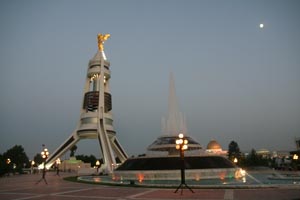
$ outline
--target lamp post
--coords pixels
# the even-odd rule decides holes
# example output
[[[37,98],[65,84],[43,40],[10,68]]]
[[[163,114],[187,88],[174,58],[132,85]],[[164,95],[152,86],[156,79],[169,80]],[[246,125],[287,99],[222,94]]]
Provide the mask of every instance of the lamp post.
[[[298,162],[299,156],[296,154],[294,154],[292,158],[293,159],[293,163],[295,170],[298,170]]]
[[[42,178],[36,183],[37,185],[40,181],[44,180],[45,183],[48,184],[45,178],[46,172],[46,161],[49,155],[48,149],[44,147],[46,146],[44,144],[42,145],[43,147],[43,152],[42,150],[41,155],[44,161],[43,164],[43,171]]]
[[[98,175],[100,165],[100,161],[98,159],[95,164],[97,168],[97,173]]]
[[[7,169],[7,176],[11,175],[10,174],[10,170],[11,172],[10,167],[11,159],[9,158],[6,159]]]
[[[31,174],[35,173],[34,172],[34,168],[33,170],[35,163],[35,161],[33,159],[31,162]]]
[[[238,159],[235,157],[233,161],[236,165],[238,163]]]
[[[59,157],[56,161],[56,175],[60,176],[59,175],[59,166],[61,163],[61,161]]]
[[[193,194],[195,192],[186,184],[185,179],[185,164],[184,155],[184,151],[188,149],[188,140],[186,139],[182,133],[181,133],[178,135],[178,139],[176,139],[176,149],[179,150],[180,154],[181,166],[181,183],[177,188],[174,193],[177,193],[178,189],[181,188],[181,194],[182,196],[183,188],[184,186],[189,189]]]

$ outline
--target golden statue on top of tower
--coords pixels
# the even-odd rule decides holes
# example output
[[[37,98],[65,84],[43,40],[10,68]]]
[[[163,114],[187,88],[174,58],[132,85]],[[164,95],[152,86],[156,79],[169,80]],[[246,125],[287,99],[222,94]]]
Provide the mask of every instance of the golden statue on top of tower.
[[[98,37],[98,47],[99,51],[104,51],[104,43],[110,36],[110,34],[103,34],[105,35],[101,34],[98,34],[97,39]]]

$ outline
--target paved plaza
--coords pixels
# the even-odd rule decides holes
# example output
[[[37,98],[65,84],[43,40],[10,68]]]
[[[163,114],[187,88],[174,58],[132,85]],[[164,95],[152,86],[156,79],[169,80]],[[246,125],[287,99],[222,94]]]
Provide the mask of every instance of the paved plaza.
[[[174,193],[174,189],[145,188],[109,186],[80,183],[71,182],[63,180],[63,177],[75,175],[76,174],[65,173],[61,173],[61,176],[56,176],[54,172],[50,172],[46,174],[47,185],[43,180],[37,184],[36,183],[42,178],[41,174],[23,175],[18,175],[0,178],[0,200],[23,200],[27,199],[42,200],[78,200],[91,199],[110,200],[114,199],[119,200],[142,200],[159,199],[163,200],[182,199],[218,200],[224,199],[229,200],[259,200],[263,199],[274,200],[300,200],[300,187],[261,188],[251,189],[194,189],[194,193],[192,193],[188,190],[183,190],[183,195],[180,195],[180,190],[178,193]]]

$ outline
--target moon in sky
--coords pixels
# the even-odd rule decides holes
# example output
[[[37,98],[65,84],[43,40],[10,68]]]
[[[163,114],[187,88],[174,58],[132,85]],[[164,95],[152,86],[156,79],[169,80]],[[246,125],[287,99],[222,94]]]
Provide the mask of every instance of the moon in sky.
[[[260,28],[264,28],[264,24],[262,22],[259,26]]]

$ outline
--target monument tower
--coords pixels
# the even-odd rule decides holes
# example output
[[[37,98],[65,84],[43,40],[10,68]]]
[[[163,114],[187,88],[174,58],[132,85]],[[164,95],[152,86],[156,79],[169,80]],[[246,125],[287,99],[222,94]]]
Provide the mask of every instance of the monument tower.
[[[98,50],[94,57],[89,61],[86,78],[80,115],[80,119],[76,128],[68,139],[50,155],[46,162],[48,167],[54,163],[56,159],[60,157],[81,139],[98,139],[100,146],[100,150],[103,157],[103,162],[101,166],[107,173],[112,172],[117,163],[125,161],[128,156],[118,141],[113,127],[112,106],[112,99],[109,86],[111,76],[110,69],[110,63],[106,58],[104,51],[104,43],[110,36],[110,34],[98,34]]]

